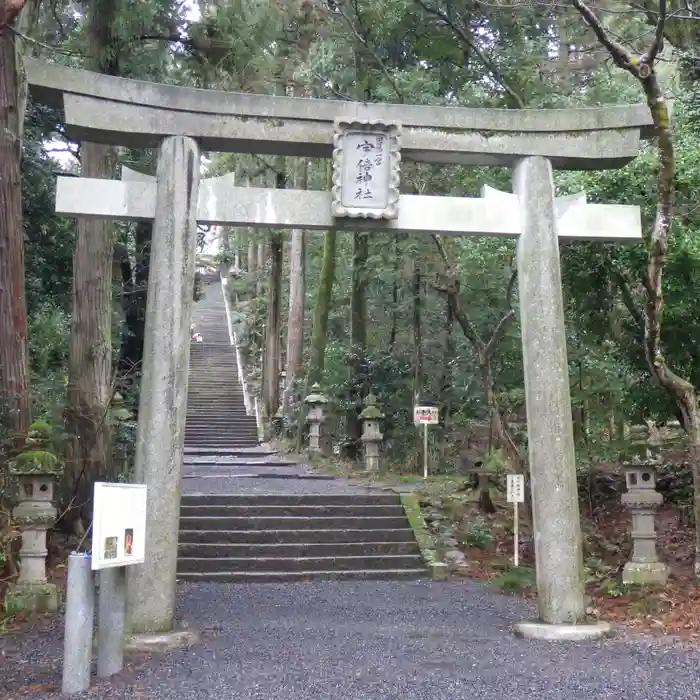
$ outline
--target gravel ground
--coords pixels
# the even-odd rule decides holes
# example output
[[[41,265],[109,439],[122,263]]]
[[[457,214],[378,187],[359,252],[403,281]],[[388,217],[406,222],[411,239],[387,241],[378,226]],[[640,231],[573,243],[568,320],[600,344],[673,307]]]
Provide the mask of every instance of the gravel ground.
[[[425,582],[269,584],[247,585],[185,584],[180,585],[180,624],[201,631],[201,645],[155,658],[133,657],[124,672],[110,682],[95,683],[92,692],[75,698],[178,700],[616,700],[682,700],[696,697],[700,676],[700,651],[676,648],[658,642],[619,640],[590,643],[529,642],[512,637],[509,625],[534,613],[531,605],[492,593],[476,584]],[[3,642],[0,687],[6,689],[3,699],[25,697],[23,689],[35,687],[29,696],[38,700],[61,697],[55,689],[60,685],[60,620],[56,619]]]

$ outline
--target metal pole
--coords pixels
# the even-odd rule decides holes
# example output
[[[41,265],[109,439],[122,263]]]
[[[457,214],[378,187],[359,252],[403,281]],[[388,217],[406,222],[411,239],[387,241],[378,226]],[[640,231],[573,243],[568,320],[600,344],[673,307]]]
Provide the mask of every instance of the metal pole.
[[[98,601],[98,630],[97,634],[98,644],[97,673],[98,677],[107,677],[120,672],[123,668],[123,654],[126,606],[126,567],[114,567],[100,571],[100,583]]]
[[[424,422],[424,479],[428,479],[428,424]]]
[[[69,694],[83,692],[89,688],[90,684],[94,614],[94,588],[90,554],[70,553],[68,561],[64,648],[62,686],[62,693]]]
[[[519,504],[516,500],[514,503],[514,566],[519,568]]]

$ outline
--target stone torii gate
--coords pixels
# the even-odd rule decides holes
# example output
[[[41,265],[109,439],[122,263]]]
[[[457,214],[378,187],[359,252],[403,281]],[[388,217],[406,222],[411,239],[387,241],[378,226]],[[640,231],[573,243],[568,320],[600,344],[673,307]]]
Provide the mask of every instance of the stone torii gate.
[[[352,229],[518,237],[518,271],[540,621],[521,625],[522,634],[579,638],[599,635],[606,627],[586,626],[582,555],[558,239],[625,241],[642,237],[638,207],[587,204],[584,195],[555,199],[551,168],[592,169],[620,167],[637,156],[641,139],[650,136],[651,122],[646,105],[570,110],[501,110],[356,103],[209,91],[134,81],[28,60],[26,66],[32,98],[63,111],[69,138],[135,148],[159,148],[156,179],[125,170],[121,181],[59,177],[56,211],[65,215],[154,220],[136,458],[136,480],[149,485],[147,562],[129,571],[128,600],[130,629],[135,632],[168,632],[173,625],[180,490],[197,221],[239,226]],[[334,158],[333,192],[237,188],[231,176],[200,180],[200,150]],[[514,169],[513,195],[486,188],[481,198],[465,198],[399,195],[400,159],[420,162],[508,166]]]

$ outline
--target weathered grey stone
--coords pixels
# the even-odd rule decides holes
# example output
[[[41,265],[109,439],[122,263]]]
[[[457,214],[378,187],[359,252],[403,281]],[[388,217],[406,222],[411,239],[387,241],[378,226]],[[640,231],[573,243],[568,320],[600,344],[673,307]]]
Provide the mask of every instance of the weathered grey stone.
[[[361,440],[364,446],[365,468],[369,471],[378,471],[380,464],[380,449],[383,438],[380,428],[380,422],[384,418],[384,414],[379,410],[376,404],[376,397],[370,393],[365,400],[366,405],[359,417],[362,421],[362,433]]]
[[[312,393],[307,396],[304,401],[309,408],[307,416],[307,421],[309,425],[309,452],[313,454],[322,454],[324,450],[324,444],[322,430],[326,418],[325,415],[324,407],[328,402],[328,398],[320,392],[320,388],[318,384],[314,384],[311,389]]]
[[[609,623],[601,622],[586,624],[548,624],[537,621],[527,622],[517,623],[513,629],[515,635],[526,639],[544,641],[592,641],[611,636],[613,631]]]
[[[401,195],[398,219],[381,222],[369,220],[335,219],[330,212],[332,193],[317,191],[275,190],[259,188],[236,188],[232,176],[222,176],[201,181],[197,218],[200,223],[251,227],[302,228],[308,230],[373,230],[412,233],[428,233],[439,232],[443,235],[478,235],[516,237],[521,233],[520,213],[517,198],[513,195],[486,188],[484,198]],[[151,220],[155,214],[156,179],[135,181],[130,176],[124,181],[58,177],[56,212],[63,215],[90,216],[119,220]],[[601,204],[586,204],[584,193],[569,197],[556,198],[559,238],[563,240],[589,240],[635,242],[641,238],[640,209],[636,206]],[[502,199],[503,205],[494,206],[493,198],[496,194]]]
[[[20,612],[57,612],[59,603],[58,587],[47,581],[46,571],[47,543],[47,530],[55,524],[57,511],[53,504],[53,490],[56,466],[60,462],[55,455],[41,451],[27,451],[10,463],[10,471],[19,477],[19,502],[12,512],[14,521],[19,527],[21,535],[19,578],[9,586],[5,599],[5,610],[12,614]]]
[[[401,122],[403,126],[403,157],[411,160],[479,165],[511,165],[523,156],[538,155],[549,156],[556,167],[618,167],[638,155],[640,133],[651,135],[651,119],[646,105],[564,110],[514,110],[451,108],[411,105],[372,104],[276,97],[201,90],[134,81],[29,60],[25,63],[33,99],[65,110],[67,132],[72,138],[139,148],[152,147],[163,137],[175,134],[195,135],[204,149],[328,158],[332,153],[333,125],[336,118]]]
[[[663,501],[663,496],[655,490],[655,466],[652,462],[642,463],[624,464],[627,488],[627,492],[622,495],[621,501],[632,513],[632,551],[630,561],[624,565],[622,580],[628,584],[644,584],[665,585],[668,578],[668,567],[659,561],[656,549],[656,538],[655,517],[656,511]]]
[[[152,241],[135,466],[135,481],[148,486],[145,564],[129,567],[127,594],[128,629],[132,632],[166,632],[172,629],[175,603],[177,540],[179,517],[182,454],[186,411],[191,314],[193,298],[196,238],[196,211],[200,166],[200,149],[192,139],[177,136],[166,139],[161,146],[158,162],[158,192]]]
[[[454,571],[466,564],[466,557],[462,551],[455,549],[446,551],[443,556],[444,563],[445,563],[450,571]]]
[[[518,246],[518,271],[530,469],[531,476],[539,613],[542,623],[573,624],[582,621],[585,615],[582,546],[579,513],[562,290],[551,165],[545,158],[525,158],[514,170],[514,190],[520,200],[523,230]]]
[[[162,653],[171,650],[189,647],[199,642],[199,635],[193,630],[176,630],[171,632],[159,634],[140,634],[127,637],[125,644],[125,650],[131,652]]]

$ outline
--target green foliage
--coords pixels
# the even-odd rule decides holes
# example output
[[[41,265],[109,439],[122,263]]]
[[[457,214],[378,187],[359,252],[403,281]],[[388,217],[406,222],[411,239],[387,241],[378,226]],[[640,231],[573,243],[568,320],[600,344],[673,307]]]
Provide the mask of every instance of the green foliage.
[[[500,590],[507,592],[517,592],[529,589],[534,587],[536,583],[536,573],[534,568],[521,566],[517,567],[513,566],[507,566],[505,570],[495,576],[491,581],[491,585]]]
[[[601,591],[607,596],[613,598],[623,597],[629,595],[634,590],[634,588],[615,579],[606,579],[601,584]]]
[[[463,544],[470,547],[474,547],[485,550],[489,549],[493,546],[494,537],[488,522],[483,518],[476,518],[468,524],[463,531],[462,538]]]

